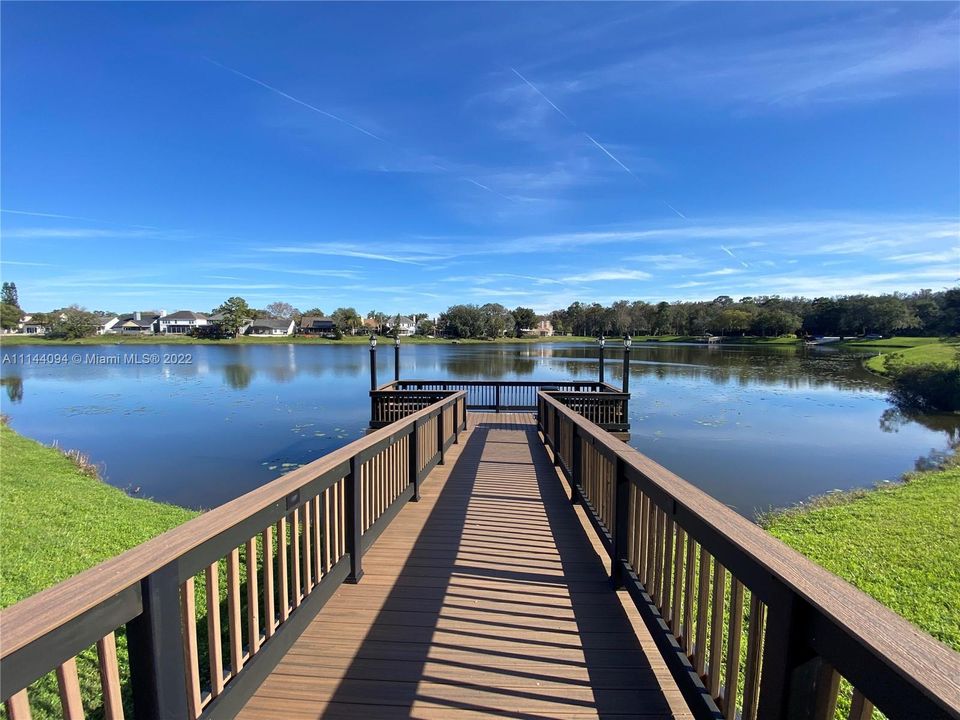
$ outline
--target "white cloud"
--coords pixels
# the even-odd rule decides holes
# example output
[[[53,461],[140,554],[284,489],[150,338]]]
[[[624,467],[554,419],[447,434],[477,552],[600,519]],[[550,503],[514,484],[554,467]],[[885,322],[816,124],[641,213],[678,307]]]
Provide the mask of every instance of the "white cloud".
[[[653,276],[645,271],[635,270],[604,270],[572,275],[561,279],[566,282],[577,283],[599,281],[636,280],[645,280],[649,279]]]

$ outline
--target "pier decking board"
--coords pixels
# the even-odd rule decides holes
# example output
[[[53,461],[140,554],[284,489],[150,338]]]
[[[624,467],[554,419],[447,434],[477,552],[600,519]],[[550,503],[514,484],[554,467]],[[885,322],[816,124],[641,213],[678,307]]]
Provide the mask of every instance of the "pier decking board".
[[[421,502],[408,504],[363,559],[365,575],[359,584],[342,586],[253,696],[238,717],[250,720],[265,718],[428,718],[495,717],[544,718],[628,717],[645,718],[690,717],[682,699],[636,611],[610,589],[606,568],[579,509],[573,507],[537,435],[533,416],[527,413],[483,414],[470,414],[468,430],[423,484]]]

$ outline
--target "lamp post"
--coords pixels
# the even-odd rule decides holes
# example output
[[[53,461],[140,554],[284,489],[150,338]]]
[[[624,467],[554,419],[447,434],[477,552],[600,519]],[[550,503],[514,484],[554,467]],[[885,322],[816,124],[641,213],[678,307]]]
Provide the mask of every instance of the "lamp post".
[[[399,382],[400,378],[400,337],[398,333],[394,336],[395,343],[394,347],[395,351],[395,381]]]
[[[624,356],[623,363],[622,393],[629,393],[630,354],[632,343],[632,339],[628,333],[625,333],[623,337]]]
[[[375,334],[371,333],[370,340],[370,367],[371,391],[376,390],[377,386],[377,376],[376,353],[377,339]]]
[[[599,350],[598,349],[599,365],[599,382],[602,384],[605,378],[604,371],[604,356],[605,338],[602,333],[597,339]]]

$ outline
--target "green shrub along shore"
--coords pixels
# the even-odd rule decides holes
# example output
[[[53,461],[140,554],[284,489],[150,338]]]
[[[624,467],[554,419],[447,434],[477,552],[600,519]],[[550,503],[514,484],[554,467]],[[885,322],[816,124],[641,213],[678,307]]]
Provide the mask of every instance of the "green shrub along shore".
[[[941,470],[909,474],[903,483],[886,483],[875,489],[828,495],[797,508],[771,513],[762,519],[763,526],[773,535],[861,589],[959,652],[960,646],[960,529],[955,510],[960,506],[960,459],[955,456]],[[0,558],[0,606],[6,607],[199,515],[195,511],[142,499],[135,499],[101,481],[84,459],[24,438],[5,425],[0,425],[0,535],[4,550]],[[77,659],[83,694],[92,717],[99,717],[96,654],[88,650]],[[55,677],[51,673],[31,688],[35,718],[60,717]],[[122,678],[128,677],[125,636],[119,631],[118,648]],[[201,665],[205,666],[206,641],[205,618],[198,618]],[[197,612],[205,607],[202,583],[198,583]],[[221,603],[225,603],[225,568],[221,568]],[[241,557],[241,582],[245,574],[245,560]]]

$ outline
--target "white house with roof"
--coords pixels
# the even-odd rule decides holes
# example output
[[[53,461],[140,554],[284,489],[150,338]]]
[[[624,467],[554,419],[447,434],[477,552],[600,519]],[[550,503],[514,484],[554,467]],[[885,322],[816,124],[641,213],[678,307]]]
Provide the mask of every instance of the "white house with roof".
[[[158,330],[160,334],[187,334],[198,327],[209,325],[210,321],[206,314],[186,310],[182,310],[164,316],[159,318],[158,323]]]
[[[111,333],[140,335],[153,334],[159,331],[159,320],[167,315],[165,311],[147,310],[149,311],[135,311],[131,313],[120,315],[117,321],[110,330]]]
[[[391,323],[391,332],[395,332],[401,336],[413,336],[416,332],[416,322],[412,317],[406,316],[400,316]]]
[[[288,336],[293,335],[296,329],[296,322],[292,319],[285,320],[265,318],[266,319],[257,319],[250,323],[245,332],[250,335],[271,336]]]

